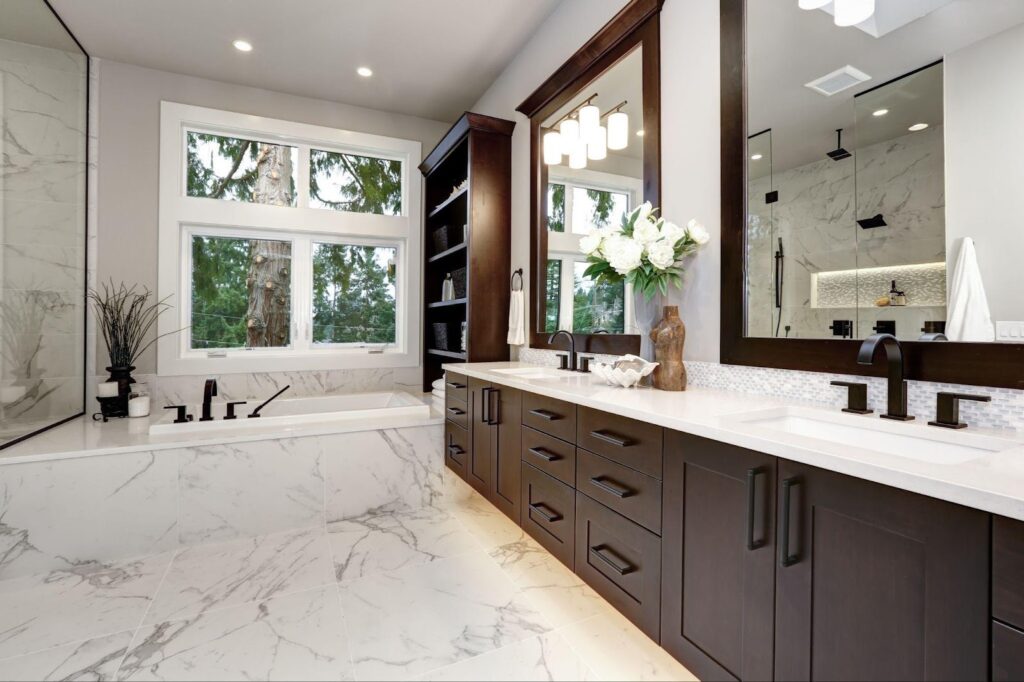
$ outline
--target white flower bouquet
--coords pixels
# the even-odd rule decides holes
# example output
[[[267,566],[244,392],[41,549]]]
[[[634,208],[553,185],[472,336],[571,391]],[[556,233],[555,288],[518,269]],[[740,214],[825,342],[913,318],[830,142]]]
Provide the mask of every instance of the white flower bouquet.
[[[620,226],[597,229],[582,238],[579,244],[589,263],[584,276],[595,281],[616,284],[624,281],[632,285],[635,292],[642,292],[648,301],[658,292],[666,296],[670,284],[681,288],[683,271],[680,261],[706,244],[710,238],[706,228],[693,219],[683,228],[654,215],[658,212],[648,201],[624,216]]]

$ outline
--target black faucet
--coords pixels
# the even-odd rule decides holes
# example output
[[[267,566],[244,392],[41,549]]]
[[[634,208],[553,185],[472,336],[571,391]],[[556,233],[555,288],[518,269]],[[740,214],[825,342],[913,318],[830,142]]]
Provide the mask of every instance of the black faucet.
[[[202,408],[201,422],[212,421],[211,411],[212,397],[217,396],[218,394],[216,379],[207,379],[204,386],[204,394]]]
[[[577,371],[577,363],[575,349],[575,343],[573,335],[571,332],[564,330],[559,330],[549,336],[548,341],[549,344],[553,343],[556,338],[561,335],[565,335],[569,341],[568,365],[561,369],[567,369],[570,371]]]
[[[867,338],[862,344],[858,354],[858,363],[862,365],[872,365],[878,346],[884,347],[887,359],[888,381],[887,412],[879,416],[885,419],[904,421],[914,420],[913,416],[907,416],[907,383],[904,378],[904,372],[902,348],[896,337],[890,334],[876,334]]]

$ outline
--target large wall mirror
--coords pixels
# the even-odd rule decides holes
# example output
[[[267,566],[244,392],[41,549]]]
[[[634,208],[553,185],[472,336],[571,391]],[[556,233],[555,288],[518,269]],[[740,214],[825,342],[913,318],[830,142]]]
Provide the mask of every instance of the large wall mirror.
[[[84,409],[85,349],[86,154],[88,102],[88,57],[44,0],[4,0],[0,5],[0,171],[0,448],[81,414]]]
[[[658,76],[658,15],[660,0],[638,0],[629,4],[518,108],[531,118],[532,227],[531,242],[531,346],[546,348],[548,336],[559,329],[573,332],[579,350],[614,353],[637,352],[640,341],[633,314],[633,294],[628,285],[597,284],[582,276],[587,262],[580,249],[580,239],[594,229],[620,223],[624,215],[644,200],[659,204],[660,86]]]
[[[1024,341],[1024,300],[1016,283],[1024,248],[1024,221],[1015,208],[1017,189],[1024,181],[1024,143],[1016,133],[1024,107],[1024,80],[1011,76],[1024,66],[1024,3],[1014,0],[723,0],[723,193],[732,203],[723,205],[723,361],[807,369],[856,371],[854,343],[875,333],[891,333],[908,345],[912,378],[1019,386],[1021,379],[1018,345]]]

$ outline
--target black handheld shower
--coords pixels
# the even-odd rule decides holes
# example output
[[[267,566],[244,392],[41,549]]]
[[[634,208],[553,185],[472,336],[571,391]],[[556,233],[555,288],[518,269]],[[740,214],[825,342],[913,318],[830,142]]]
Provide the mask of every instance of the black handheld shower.
[[[781,323],[782,297],[782,292],[784,281],[784,254],[783,241],[780,236],[778,239],[778,248],[775,253],[774,260],[774,281],[775,307],[778,312],[778,317],[774,336],[778,337]]]

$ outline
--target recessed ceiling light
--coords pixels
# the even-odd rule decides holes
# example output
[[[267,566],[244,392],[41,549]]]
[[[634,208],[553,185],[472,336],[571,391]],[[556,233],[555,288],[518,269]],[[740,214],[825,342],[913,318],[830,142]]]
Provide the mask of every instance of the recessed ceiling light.
[[[763,155],[758,153],[751,156],[750,159],[754,161],[761,160],[763,157]]]
[[[245,52],[251,52],[253,48],[252,44],[247,41],[241,39],[233,41],[233,45],[238,51]]]
[[[373,75],[373,71],[367,67],[363,66],[357,68],[357,74],[362,77],[367,78],[371,77]]]
[[[916,123],[918,124],[911,125],[908,129],[909,131],[916,132],[924,130],[930,126],[926,123]]]
[[[881,117],[887,115],[889,112],[889,110],[884,108],[883,109],[879,109],[875,111],[874,111],[872,115],[876,117]]]
[[[645,133],[646,132],[642,129],[636,131],[636,135],[639,137],[643,137]]]

